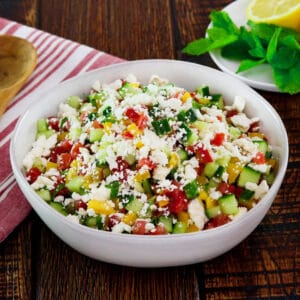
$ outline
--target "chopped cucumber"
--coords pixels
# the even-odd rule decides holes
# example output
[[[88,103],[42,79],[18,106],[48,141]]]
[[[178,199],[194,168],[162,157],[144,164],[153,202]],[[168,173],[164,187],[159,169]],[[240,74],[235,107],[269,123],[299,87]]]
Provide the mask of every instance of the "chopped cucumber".
[[[188,159],[188,155],[187,151],[186,151],[182,149],[178,149],[177,153],[181,162],[183,162],[183,161]]]
[[[48,202],[51,201],[51,194],[49,190],[45,189],[39,189],[41,190],[36,190],[36,193],[44,200]]]
[[[196,180],[194,180],[184,186],[183,189],[188,200],[193,199],[197,197],[199,193],[198,188],[198,184]]]
[[[197,128],[200,132],[203,131],[205,131],[207,129],[208,123],[204,121],[197,120],[197,122],[196,120],[193,124],[193,127]]]
[[[159,223],[162,223],[168,232],[171,233],[173,229],[173,227],[172,218],[170,217],[165,216],[161,216],[159,219]]]
[[[239,210],[238,206],[238,202],[234,194],[230,194],[223,196],[218,199],[218,202],[222,213],[229,215],[233,215],[237,214]]]
[[[76,96],[70,96],[67,100],[67,104],[75,109],[78,109],[80,106],[81,102],[80,97]]]
[[[44,119],[39,119],[37,122],[37,132],[39,133],[44,132],[48,130],[48,127],[47,120],[43,118]]]
[[[36,137],[36,139],[37,141],[40,136],[45,136],[47,140],[50,136],[51,136],[55,134],[55,131],[51,129],[41,132],[37,132]]]
[[[220,166],[227,167],[229,162],[231,158],[230,155],[224,155],[224,156],[217,159],[216,161]]]
[[[272,185],[272,184],[275,179],[275,173],[273,172],[269,172],[269,173],[264,175],[264,179],[267,181],[268,185]]]
[[[187,223],[185,222],[178,221],[178,222],[174,224],[173,233],[174,234],[178,234],[187,232]]]
[[[98,141],[100,141],[102,138],[104,134],[104,130],[101,128],[91,128],[90,132],[90,136],[89,139],[91,143]]]
[[[69,215],[68,214],[62,204],[58,202],[53,202],[52,200],[49,204],[50,206],[60,213],[65,216]]]
[[[84,182],[84,177],[82,176],[74,176],[67,184],[66,182],[66,186],[71,192],[82,193],[82,186]]]
[[[127,154],[124,159],[125,159],[125,160],[131,167],[136,161],[136,159],[135,155],[131,154]]]
[[[214,175],[214,177],[218,178],[219,180],[221,178],[225,170],[224,166],[219,166],[217,170]]]
[[[190,135],[188,137],[186,143],[188,145],[192,145],[196,144],[197,140],[198,142],[200,138],[199,137],[196,133],[192,131]]]
[[[259,182],[261,175],[261,173],[247,166],[244,166],[239,176],[238,181],[238,186],[243,187],[245,187],[246,183],[249,182],[257,184]]]
[[[252,191],[245,189],[241,194],[239,200],[247,201],[251,200],[255,192],[253,191]]]
[[[229,129],[229,134],[231,138],[231,140],[235,140],[239,138],[241,134],[241,130],[239,128],[232,126],[230,126]]]
[[[75,128],[71,128],[69,134],[70,139],[73,141],[77,139],[79,139],[80,136],[82,132],[82,129],[79,127],[73,127]]]
[[[42,173],[45,169],[45,167],[41,158],[42,157],[35,157],[33,161],[33,165],[31,166],[38,168]]]
[[[136,212],[134,213],[139,213],[142,209],[144,205],[144,203],[138,199],[137,198],[133,198],[132,200],[125,205],[125,208],[129,211]]]
[[[150,181],[149,179],[144,179],[146,180],[143,180],[141,184],[142,184],[143,189],[146,194],[151,195],[153,194]]]
[[[216,217],[217,215],[221,214],[221,210],[219,205],[217,206],[211,207],[206,209],[206,215],[209,219],[212,218]]]
[[[99,215],[97,216],[88,216],[85,221],[85,225],[87,225],[89,227],[95,228],[102,229],[103,225],[101,216]]]
[[[268,143],[264,140],[254,140],[253,143],[257,144],[258,148],[258,151],[263,152],[265,155],[268,150]]]
[[[217,170],[218,170],[219,166],[219,164],[215,162],[211,162],[206,164],[203,172],[205,173],[203,174],[209,178],[213,177]]]

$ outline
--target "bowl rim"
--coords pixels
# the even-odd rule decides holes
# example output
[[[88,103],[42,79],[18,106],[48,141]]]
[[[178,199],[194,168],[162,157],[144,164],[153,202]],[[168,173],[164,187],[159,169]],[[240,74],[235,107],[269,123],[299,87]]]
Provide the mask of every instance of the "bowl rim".
[[[98,68],[73,77],[58,84],[48,89],[34,95],[35,99],[18,120],[10,144],[10,158],[13,171],[19,185],[24,184],[31,196],[42,205],[43,208],[48,209],[49,213],[58,218],[66,226],[81,233],[87,234],[95,236],[95,234],[105,237],[120,239],[124,239],[127,241],[139,241],[173,239],[184,239],[205,238],[209,236],[219,235],[223,231],[231,231],[231,227],[241,226],[249,219],[263,206],[271,206],[272,202],[271,195],[275,195],[274,200],[280,187],[286,172],[288,162],[289,152],[288,136],[284,125],[278,113],[268,101],[245,83],[234,77],[219,70],[200,64],[180,60],[166,59],[142,59],[123,62]],[[281,158],[281,163],[275,179],[267,194],[252,208],[242,217],[221,226],[207,230],[203,230],[196,232],[176,234],[160,235],[141,235],[117,233],[92,228],[73,222],[58,212],[54,209],[49,208],[50,206],[37,195],[26,180],[24,174],[18,167],[14,147],[22,122],[30,112],[30,108],[38,101],[41,95],[48,93],[57,88],[61,88],[65,85],[69,84],[82,78],[99,72],[124,66],[128,66],[138,64],[154,64],[158,64],[162,63],[167,64],[180,64],[187,65],[212,72],[214,72],[225,79],[233,81],[249,92],[255,97],[262,101],[266,108],[274,117],[279,123],[283,135],[282,140],[284,154]],[[34,210],[36,209],[31,205]],[[32,203],[27,200],[30,204]]]

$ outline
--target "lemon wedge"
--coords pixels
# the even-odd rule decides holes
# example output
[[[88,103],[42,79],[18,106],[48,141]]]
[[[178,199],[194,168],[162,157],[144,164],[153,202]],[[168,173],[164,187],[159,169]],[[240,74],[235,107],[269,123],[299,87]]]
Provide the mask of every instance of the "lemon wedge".
[[[291,28],[300,32],[300,0],[252,0],[247,7],[247,11],[246,12],[248,20],[258,23],[266,23],[273,24],[285,27]]]

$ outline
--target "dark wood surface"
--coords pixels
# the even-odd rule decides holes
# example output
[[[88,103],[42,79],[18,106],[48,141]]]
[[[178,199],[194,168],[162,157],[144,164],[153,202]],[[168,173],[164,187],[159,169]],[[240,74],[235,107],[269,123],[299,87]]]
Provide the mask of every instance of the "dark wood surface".
[[[300,123],[300,94],[292,96],[259,91],[275,108],[282,118],[287,129],[290,143],[290,158],[286,176],[279,193],[269,212],[257,229],[244,241],[229,252],[209,262],[187,266],[158,269],[141,269],[117,266],[93,260],[75,252],[50,232],[33,211],[0,246],[0,299],[300,299]],[[180,51],[187,42],[203,36],[209,21],[208,15],[212,8],[220,9],[232,1],[224,0],[97,0],[0,0],[0,16],[20,22],[96,48],[129,60],[147,58],[172,58],[191,61],[216,67],[207,54],[197,58],[185,56]]]

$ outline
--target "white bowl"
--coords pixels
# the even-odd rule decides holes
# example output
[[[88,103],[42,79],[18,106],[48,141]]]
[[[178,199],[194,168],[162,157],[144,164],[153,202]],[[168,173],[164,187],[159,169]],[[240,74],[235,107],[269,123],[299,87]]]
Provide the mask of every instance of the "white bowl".
[[[277,194],[284,176],[288,160],[288,140],[286,131],[280,117],[267,101],[245,84],[238,80],[217,70],[200,65],[181,61],[167,60],[142,60],[117,64],[96,70],[64,82],[36,99],[34,103],[18,122],[11,144],[10,152],[12,165],[15,176],[20,187],[34,210],[52,231],[67,244],[83,254],[98,260],[124,265],[143,267],[158,267],[190,264],[205,261],[220,255],[229,250],[246,238],[259,224],[267,212]],[[127,76],[130,72],[135,74],[140,81],[146,83],[153,74],[166,78],[178,85],[191,90],[203,84],[208,85],[213,93],[221,93],[229,105],[235,96],[240,95],[246,99],[246,114],[261,118],[261,129],[267,136],[279,161],[276,178],[269,191],[261,201],[242,218],[217,228],[194,233],[156,236],[144,236],[123,234],[101,231],[71,222],[52,208],[35,193],[26,180],[22,171],[22,160],[30,148],[34,139],[37,119],[56,114],[58,108],[58,104],[71,95],[80,95],[89,91],[92,84],[97,80],[108,83],[116,79]]]

